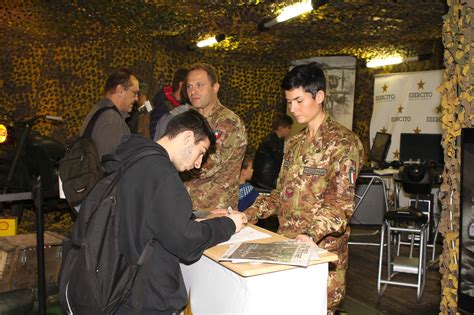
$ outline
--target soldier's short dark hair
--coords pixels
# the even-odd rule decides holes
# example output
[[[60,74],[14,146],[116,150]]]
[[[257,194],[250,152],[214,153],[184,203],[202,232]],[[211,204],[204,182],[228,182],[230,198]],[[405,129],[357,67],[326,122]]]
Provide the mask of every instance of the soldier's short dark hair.
[[[275,132],[280,126],[284,128],[289,127],[293,125],[293,121],[291,117],[289,115],[281,113],[278,113],[273,120],[272,124],[272,128]]]
[[[133,77],[137,78],[137,76],[127,68],[120,68],[111,73],[107,79],[104,88],[105,92],[114,92],[116,88],[118,85],[122,85],[124,89],[128,90],[128,89],[131,85],[130,79]]]
[[[189,110],[177,115],[172,118],[169,122],[164,133],[163,137],[167,137],[171,139],[175,138],[177,135],[185,131],[193,131],[195,139],[195,144],[200,142],[207,138],[210,142],[210,149],[215,146],[216,140],[213,130],[205,118],[199,113],[195,110]]]
[[[314,99],[318,91],[326,92],[326,79],[323,71],[320,67],[318,63],[315,62],[307,64],[301,65],[296,66],[286,74],[281,83],[281,88],[286,91],[295,89],[296,88],[302,87],[304,91],[312,94]]]
[[[190,72],[194,70],[203,70],[207,72],[209,80],[210,80],[211,84],[212,85],[220,81],[219,80],[216,70],[212,65],[204,63],[196,63],[192,65],[191,65],[189,69],[189,73]]]
[[[184,82],[186,78],[189,71],[188,70],[188,69],[183,68],[179,68],[174,74],[172,84],[173,93],[179,89],[179,84],[180,82]]]

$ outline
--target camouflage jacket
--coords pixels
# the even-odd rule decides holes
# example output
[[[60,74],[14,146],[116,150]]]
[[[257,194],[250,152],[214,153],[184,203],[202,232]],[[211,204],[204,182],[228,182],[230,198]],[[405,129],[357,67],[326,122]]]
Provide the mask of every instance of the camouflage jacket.
[[[283,162],[276,189],[268,196],[259,196],[253,206],[245,211],[252,222],[257,218],[264,218],[277,213],[280,225],[278,232],[290,238],[294,238],[299,234],[308,234],[321,247],[338,255],[336,269],[347,269],[347,264],[349,228],[348,222],[354,210],[355,182],[359,169],[363,164],[363,145],[356,135],[326,115],[312,142],[303,153],[303,145],[306,138],[307,128],[287,141]]]
[[[247,139],[245,127],[239,116],[224,106],[218,101],[217,105],[210,114],[207,120],[214,131],[217,139],[215,152],[210,154],[202,166],[200,171],[190,180],[185,183],[193,201],[193,205],[194,209],[205,210],[212,210],[216,208],[226,208],[230,206],[237,210],[239,189],[239,179],[241,166],[247,144]]]

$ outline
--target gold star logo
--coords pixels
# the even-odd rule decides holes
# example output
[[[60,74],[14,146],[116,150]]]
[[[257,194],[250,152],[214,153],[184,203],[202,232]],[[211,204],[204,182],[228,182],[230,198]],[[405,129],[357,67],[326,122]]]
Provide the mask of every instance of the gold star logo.
[[[398,113],[402,113],[404,108],[404,106],[403,108],[401,104],[398,108]]]
[[[442,108],[441,104],[435,107],[435,109],[436,113],[439,114],[442,112]]]
[[[420,79],[421,80],[417,83],[418,87],[418,90],[423,90],[424,88],[425,82],[424,82]]]
[[[394,160],[399,160],[400,156],[400,153],[398,149],[397,150],[393,152]]]
[[[382,133],[386,133],[387,131],[388,130],[384,127],[380,130]]]
[[[387,92],[388,87],[386,83],[384,83],[384,85],[382,87],[383,93]]]
[[[416,129],[412,130],[415,131],[413,132],[417,134],[421,133],[421,128],[420,130],[418,126],[417,125]]]

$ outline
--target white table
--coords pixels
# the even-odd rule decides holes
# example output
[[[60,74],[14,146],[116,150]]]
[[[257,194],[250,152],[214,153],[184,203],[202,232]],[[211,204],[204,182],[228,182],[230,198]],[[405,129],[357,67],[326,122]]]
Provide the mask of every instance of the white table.
[[[337,260],[337,255],[326,253],[319,262],[315,262],[307,268],[265,264],[246,264],[218,263],[216,258],[220,256],[228,246],[222,245],[208,250],[199,261],[191,265],[180,264],[190,299],[190,306],[193,314],[327,314],[327,287],[328,261]],[[264,242],[280,240],[284,237],[265,231],[275,236],[270,239],[260,240]],[[242,274],[252,274],[252,276],[243,276]]]

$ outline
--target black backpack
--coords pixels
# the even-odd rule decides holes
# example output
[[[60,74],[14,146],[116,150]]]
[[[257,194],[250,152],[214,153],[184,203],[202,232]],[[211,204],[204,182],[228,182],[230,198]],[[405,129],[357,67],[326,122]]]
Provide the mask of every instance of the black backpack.
[[[81,209],[70,240],[64,246],[65,255],[63,259],[59,280],[60,301],[65,310],[75,314],[113,314],[131,292],[132,285],[139,293],[143,291],[144,282],[140,280],[134,287],[134,282],[142,266],[153,250],[154,240],[148,241],[136,264],[129,265],[119,250],[119,241],[118,234],[120,222],[121,196],[120,191],[121,183],[120,178],[128,168],[139,160],[147,156],[160,154],[153,150],[147,150],[139,153],[125,163],[117,162],[120,166],[98,182],[81,205]],[[138,301],[135,311],[140,311],[143,301]]]
[[[96,147],[91,138],[94,125],[98,118],[104,111],[114,109],[119,113],[115,106],[110,107],[104,107],[96,111],[89,122],[82,136],[71,145],[67,150],[64,157],[59,161],[59,173],[62,183],[62,187],[67,200],[71,206],[75,206],[81,203],[83,199],[87,196],[97,182],[105,175],[105,171],[101,164]]]

